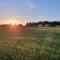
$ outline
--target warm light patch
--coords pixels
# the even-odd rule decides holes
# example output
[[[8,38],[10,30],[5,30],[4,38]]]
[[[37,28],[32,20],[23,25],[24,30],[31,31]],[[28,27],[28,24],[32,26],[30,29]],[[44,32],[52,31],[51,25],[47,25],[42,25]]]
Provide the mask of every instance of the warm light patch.
[[[15,25],[17,23],[15,21],[11,21],[10,24]]]
[[[9,21],[9,24],[13,25],[17,24],[16,20],[13,19]]]

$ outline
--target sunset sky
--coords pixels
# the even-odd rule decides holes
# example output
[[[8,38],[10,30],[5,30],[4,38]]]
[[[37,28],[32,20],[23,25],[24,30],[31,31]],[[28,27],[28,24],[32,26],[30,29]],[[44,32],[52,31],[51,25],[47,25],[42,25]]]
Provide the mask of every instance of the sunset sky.
[[[20,23],[25,24],[26,22],[33,21],[38,21],[42,20],[40,21],[46,20],[51,21],[53,18],[53,20],[57,20],[60,21],[60,0],[0,0],[0,24],[4,24],[2,23],[6,24],[4,23],[9,23],[9,21],[13,20],[17,22],[15,23]]]

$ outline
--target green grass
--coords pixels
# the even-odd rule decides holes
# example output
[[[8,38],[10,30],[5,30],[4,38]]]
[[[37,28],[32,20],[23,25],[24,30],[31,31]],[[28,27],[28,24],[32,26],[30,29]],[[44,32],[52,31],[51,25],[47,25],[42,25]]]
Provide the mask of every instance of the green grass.
[[[0,35],[0,60],[60,60],[60,28],[55,28],[51,27],[49,28],[31,28],[23,30],[16,31],[12,33],[13,32],[7,32],[9,31],[5,32],[1,32]]]

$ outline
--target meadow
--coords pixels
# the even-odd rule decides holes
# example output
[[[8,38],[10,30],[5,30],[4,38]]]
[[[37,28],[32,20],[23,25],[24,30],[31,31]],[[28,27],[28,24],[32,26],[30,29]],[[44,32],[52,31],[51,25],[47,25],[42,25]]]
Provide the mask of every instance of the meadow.
[[[17,29],[8,29],[5,31],[2,27],[2,31],[1,31],[0,32],[0,60],[60,60],[60,28],[56,27],[45,27],[47,28],[43,27],[41,28],[31,28]],[[0,27],[0,31],[1,29]]]

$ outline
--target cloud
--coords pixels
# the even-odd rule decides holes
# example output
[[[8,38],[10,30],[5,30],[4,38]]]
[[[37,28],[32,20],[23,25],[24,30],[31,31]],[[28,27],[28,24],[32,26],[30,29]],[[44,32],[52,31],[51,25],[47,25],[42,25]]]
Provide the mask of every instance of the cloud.
[[[27,6],[30,8],[28,9],[32,9],[36,7],[36,6],[33,2],[33,0],[26,0]]]

